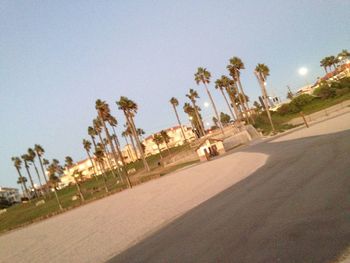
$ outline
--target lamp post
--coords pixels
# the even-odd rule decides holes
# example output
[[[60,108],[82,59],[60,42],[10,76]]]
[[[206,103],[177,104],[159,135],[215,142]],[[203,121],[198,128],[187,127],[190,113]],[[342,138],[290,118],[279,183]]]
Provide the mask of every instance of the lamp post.
[[[305,79],[305,83],[306,81],[307,86],[309,86],[309,82],[307,80],[306,76],[308,72],[308,69],[305,67],[300,67],[298,71],[299,75],[303,76]]]

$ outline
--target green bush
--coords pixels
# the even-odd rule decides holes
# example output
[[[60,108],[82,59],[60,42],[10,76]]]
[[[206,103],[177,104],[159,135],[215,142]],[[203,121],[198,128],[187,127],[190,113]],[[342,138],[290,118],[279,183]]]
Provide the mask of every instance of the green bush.
[[[318,88],[315,89],[313,93],[314,95],[319,97],[323,99],[326,99],[331,98],[336,96],[336,88],[332,87],[332,85],[325,84],[321,84]]]
[[[295,107],[300,109],[304,106],[310,103],[314,98],[314,97],[308,94],[302,94],[294,98],[293,99],[290,103],[291,106],[295,106]]]

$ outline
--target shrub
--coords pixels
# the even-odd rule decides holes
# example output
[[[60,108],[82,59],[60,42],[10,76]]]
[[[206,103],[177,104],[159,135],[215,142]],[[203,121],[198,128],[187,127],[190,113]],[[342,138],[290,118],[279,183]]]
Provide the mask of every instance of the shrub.
[[[297,108],[301,108],[306,105],[310,103],[314,98],[314,97],[308,94],[302,94],[298,96],[293,99],[290,103],[292,105],[296,106]]]
[[[344,87],[346,88],[337,89],[336,92],[336,96],[342,96],[348,93],[350,93],[350,88],[348,87]]]
[[[323,84],[314,90],[313,94],[323,99],[327,99],[336,96],[336,88],[335,88],[330,85],[330,86],[327,84]]]

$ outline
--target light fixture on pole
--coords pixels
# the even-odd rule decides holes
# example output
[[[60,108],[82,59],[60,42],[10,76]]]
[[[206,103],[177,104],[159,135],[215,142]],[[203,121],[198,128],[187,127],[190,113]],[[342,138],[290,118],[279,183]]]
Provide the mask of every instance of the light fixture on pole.
[[[309,82],[307,81],[306,76],[308,72],[308,69],[305,67],[301,67],[301,69],[300,67],[298,71],[299,75],[300,75],[304,77],[306,82],[307,86],[309,86]]]

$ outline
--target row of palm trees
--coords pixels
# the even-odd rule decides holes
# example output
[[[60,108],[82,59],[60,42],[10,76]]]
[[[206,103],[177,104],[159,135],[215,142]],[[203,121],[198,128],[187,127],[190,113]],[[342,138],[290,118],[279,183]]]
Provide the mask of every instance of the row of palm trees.
[[[220,91],[225,101],[231,115],[237,126],[240,126],[243,119],[248,124],[254,122],[248,102],[249,102],[249,98],[245,93],[241,81],[241,71],[246,68],[243,62],[239,57],[232,57],[229,61],[227,68],[230,77],[223,75],[215,81],[215,88]],[[198,137],[202,137],[206,134],[202,118],[200,114],[201,109],[196,103],[196,101],[199,97],[198,92],[191,88],[186,96],[190,100],[191,104],[186,102],[183,107],[184,112],[187,114]],[[211,73],[205,68],[199,67],[194,75],[194,79],[197,85],[203,84],[209,98],[215,114],[215,116],[222,134],[224,134],[223,126],[220,119],[215,103],[208,87],[211,79]],[[266,80],[269,75],[269,68],[264,64],[258,64],[255,69],[254,73],[256,76],[261,89],[264,100],[264,105],[270,121],[273,131],[274,129],[271,117],[268,108],[268,98],[266,90]],[[182,128],[182,126],[177,110],[179,103],[178,98],[172,97],[170,101],[175,113],[179,125]],[[183,129],[182,129],[182,134],[185,141],[186,139]]]
[[[332,71],[332,66],[334,70],[335,70],[339,64],[343,61],[350,59],[350,52],[349,52],[345,49],[344,49],[336,56],[332,55],[324,58],[320,61],[320,66],[324,68],[325,72],[327,73],[330,71]]]
[[[53,189],[57,200],[61,209],[63,208],[60,203],[56,192],[56,188],[59,181],[59,177],[63,172],[63,168],[57,159],[53,159],[51,163],[46,159],[43,156],[45,152],[44,148],[40,144],[35,144],[33,148],[29,148],[26,153],[20,156],[12,157],[13,164],[16,169],[18,176],[17,183],[21,185],[23,196],[30,198],[34,197],[37,198],[40,196],[45,196],[50,195],[49,189]],[[31,170],[32,164],[33,166],[40,186],[39,190],[35,186]],[[27,183],[27,177],[22,174],[22,169],[24,165],[29,181],[31,187],[28,190]],[[40,167],[40,173],[38,168],[36,162],[39,161]],[[43,184],[42,178],[44,178],[45,184]]]

